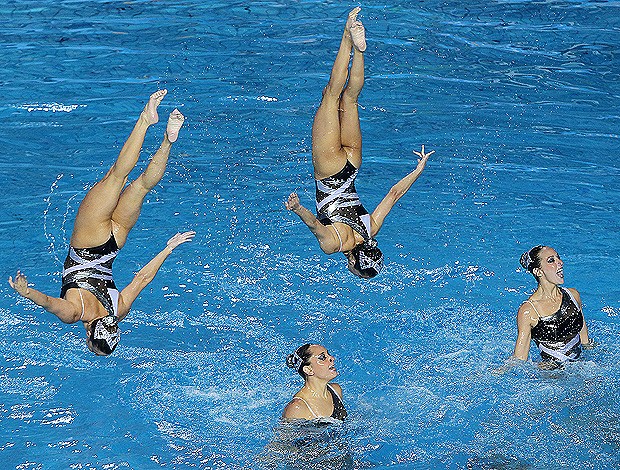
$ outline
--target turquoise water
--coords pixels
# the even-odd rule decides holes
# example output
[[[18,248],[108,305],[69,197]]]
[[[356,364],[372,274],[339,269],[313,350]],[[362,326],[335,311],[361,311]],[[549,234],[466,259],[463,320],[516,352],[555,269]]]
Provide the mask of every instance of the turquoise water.
[[[425,144],[436,151],[421,178],[391,214],[379,237],[388,264],[381,276],[366,282],[349,276],[343,258],[323,256],[312,237],[282,203],[293,189],[310,208],[313,200],[310,128],[350,5],[334,2],[58,1],[3,3],[1,138],[0,180],[3,186],[1,263],[6,278],[20,267],[37,288],[54,295],[60,290],[60,271],[77,206],[86,191],[109,168],[148,95],[157,88],[169,89],[161,115],[179,106],[188,119],[161,185],[149,196],[137,225],[114,267],[120,287],[178,230],[195,229],[195,241],[177,249],[128,317],[119,349],[107,360],[87,353],[81,327],[62,324],[2,286],[0,310],[0,459],[4,468],[34,469],[269,468],[513,468],[617,468],[620,463],[619,283],[615,265],[619,257],[618,101],[620,25],[619,2],[367,2],[361,16],[368,30],[367,82],[360,100],[365,159],[357,186],[366,206],[373,209],[393,183],[416,165],[411,150]],[[562,372],[542,373],[529,363],[499,377],[491,373],[513,350],[516,310],[535,285],[517,264],[520,253],[539,242],[557,248],[565,262],[566,284],[580,290],[590,331],[601,346]],[[344,427],[321,430],[308,448],[324,448],[327,456],[313,451],[292,463],[285,444],[291,430],[278,427],[280,411],[302,383],[284,365],[284,356],[306,341],[324,343],[336,356],[350,420]],[[142,161],[158,146],[164,123],[149,132]]]

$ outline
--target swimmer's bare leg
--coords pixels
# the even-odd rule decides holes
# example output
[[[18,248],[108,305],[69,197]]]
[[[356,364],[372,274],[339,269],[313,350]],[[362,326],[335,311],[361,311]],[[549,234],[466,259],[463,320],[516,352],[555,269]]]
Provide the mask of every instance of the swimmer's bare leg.
[[[169,116],[166,132],[161,145],[152,158],[144,172],[123,191],[112,215],[114,235],[119,247],[124,245],[130,231],[138,220],[145,196],[159,183],[164,174],[172,145],[177,140],[179,131],[183,124],[185,118],[177,108]]]
[[[356,17],[359,8],[356,8],[349,13],[349,17],[331,73],[329,81],[323,92],[322,101],[315,115],[312,131],[313,153],[313,161],[315,177],[320,179],[334,174],[341,170],[346,162],[347,155],[342,148],[339,113],[340,97],[348,78],[351,53],[353,46],[349,25]]]
[[[362,136],[359,118],[358,103],[358,98],[364,85],[364,54],[358,49],[354,47],[353,58],[349,76],[349,80],[341,98],[340,107],[341,143],[347,154],[349,160],[356,168],[360,168],[362,163]]]
[[[137,122],[112,167],[103,178],[91,188],[84,198],[78,210],[71,239],[71,244],[76,247],[92,247],[100,245],[107,241],[112,231],[112,215],[118,203],[120,195],[129,174],[137,163],[146,132],[149,126],[158,122],[157,108],[166,94],[167,90],[159,90],[151,95]]]

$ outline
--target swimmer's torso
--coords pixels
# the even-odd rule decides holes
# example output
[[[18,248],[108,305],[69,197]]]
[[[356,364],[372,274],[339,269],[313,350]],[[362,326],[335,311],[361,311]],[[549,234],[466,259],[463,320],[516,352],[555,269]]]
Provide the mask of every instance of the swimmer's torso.
[[[78,248],[70,247],[68,255],[64,263],[62,278],[62,285],[60,297],[80,306],[84,305],[82,321],[86,322],[108,315],[118,316],[118,310],[119,294],[112,276],[112,265],[119,251],[115,238],[112,234],[108,241],[100,246],[89,248]]]
[[[355,188],[355,181],[358,171],[348,160],[343,169],[336,174],[320,180],[315,180],[316,188],[316,198],[317,218],[324,226],[333,225],[338,232],[342,247],[341,251],[348,251],[358,244],[371,238],[372,222],[371,216],[361,203]]]
[[[580,344],[578,336],[584,324],[583,314],[569,292],[561,287],[562,297],[560,308],[554,313],[547,316],[539,317],[537,324],[531,328],[531,336],[537,345],[541,350],[541,358],[550,360],[553,356],[546,352],[545,349],[562,351],[562,354],[572,358],[578,356],[580,352],[579,348]],[[567,350],[566,347],[571,341],[575,342]]]

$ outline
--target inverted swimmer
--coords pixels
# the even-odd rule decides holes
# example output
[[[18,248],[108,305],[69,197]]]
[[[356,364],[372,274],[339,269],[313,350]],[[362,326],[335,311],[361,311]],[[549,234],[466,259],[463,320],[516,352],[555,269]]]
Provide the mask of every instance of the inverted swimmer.
[[[342,421],[348,416],[342,400],[342,388],[337,383],[329,384],[338,374],[335,365],[335,360],[323,346],[311,344],[305,344],[288,356],[286,362],[288,367],[296,370],[304,380],[304,385],[286,406],[283,413],[283,419],[288,420],[300,419],[307,420],[313,420],[327,417]]]
[[[426,153],[423,145],[421,152],[413,151],[420,159],[415,170],[410,173],[394,185],[372,213],[368,213],[361,203],[354,183],[362,162],[362,140],[357,101],[364,84],[364,52],[366,48],[365,30],[357,15],[361,9],[357,7],[350,12],[328,84],[323,91],[323,97],[315,116],[312,131],[312,155],[316,188],[316,205],[318,217],[301,205],[298,195],[292,192],[285,204],[286,208],[298,215],[316,237],[323,252],[327,254],[342,252],[347,258],[349,271],[362,278],[373,278],[383,269],[383,255],[374,238],[379,231],[386,217],[394,205],[409,189],[423,171],[428,158],[434,151]]]
[[[556,368],[568,361],[577,359],[581,353],[581,347],[588,348],[593,347],[583,315],[580,295],[576,289],[560,287],[564,282],[563,263],[556,251],[551,247],[539,245],[524,253],[520,260],[521,265],[534,276],[538,284],[536,291],[520,306],[517,317],[518,333],[513,357],[522,360],[528,360],[531,340],[538,346],[542,360],[538,367],[546,369]]]
[[[142,174],[125,188],[128,176],[136,164],[142,147],[147,129],[159,120],[157,108],[168,91],[160,90],[152,94],[114,164],[104,177],[89,190],[79,207],[70,241],[69,253],[64,264],[60,297],[51,297],[28,286],[26,276],[18,270],[14,280],[9,276],[9,284],[22,296],[29,299],[56,316],[65,323],[82,322],[86,330],[88,348],[97,355],[109,355],[114,351],[120,339],[118,323],[126,317],[133,303],[143,289],[150,283],[165,260],[176,247],[191,240],[196,233],[192,231],[178,233],[168,240],[166,247],[138,272],[130,284],[119,293],[112,277],[112,264],[119,251],[125,244],[128,235],[138,219],[145,196],[163,177],[172,144],[176,141],[185,118],[178,109],[173,110],[169,117],[165,134],[161,145]]]

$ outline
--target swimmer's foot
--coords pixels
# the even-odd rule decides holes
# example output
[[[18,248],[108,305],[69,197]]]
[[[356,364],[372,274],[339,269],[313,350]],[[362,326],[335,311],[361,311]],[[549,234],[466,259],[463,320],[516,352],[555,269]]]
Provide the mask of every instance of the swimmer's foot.
[[[166,136],[171,144],[177,140],[179,131],[182,126],[184,122],[185,118],[179,110],[175,108],[170,115],[168,120],[166,132]]]
[[[361,52],[365,51],[367,46],[365,36],[365,29],[363,25],[360,21],[355,20],[349,29],[353,43],[355,48]]]
[[[149,100],[142,113],[142,115],[148,124],[149,125],[156,124],[159,120],[157,109],[158,105],[160,104],[164,97],[167,93],[167,89],[162,89],[157,91],[150,96]]]
[[[357,20],[357,16],[361,10],[361,7],[357,7],[355,8],[349,12],[348,17],[346,24],[345,29],[348,32],[353,25]]]

